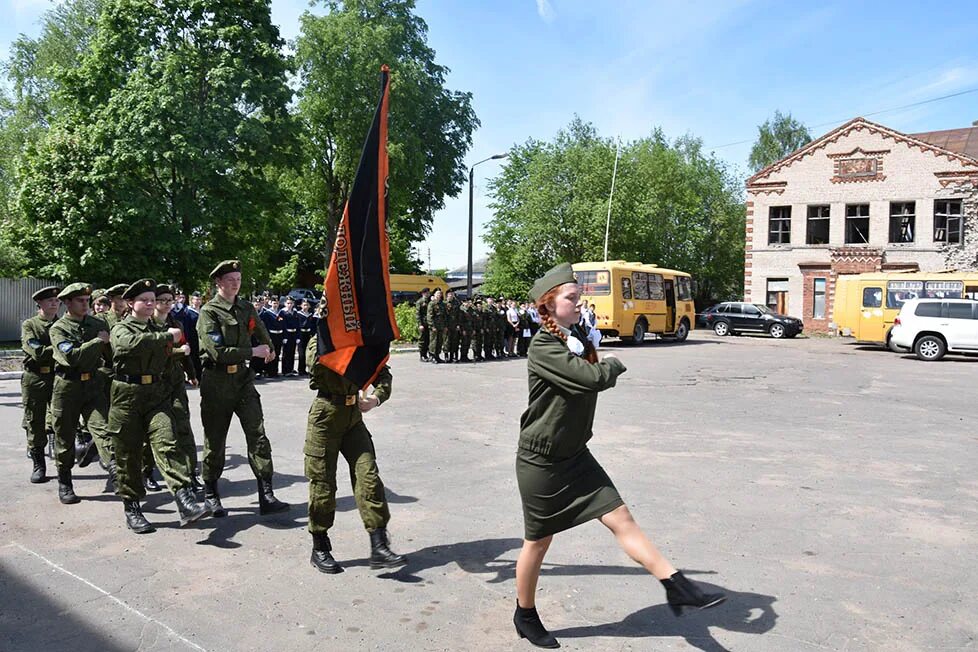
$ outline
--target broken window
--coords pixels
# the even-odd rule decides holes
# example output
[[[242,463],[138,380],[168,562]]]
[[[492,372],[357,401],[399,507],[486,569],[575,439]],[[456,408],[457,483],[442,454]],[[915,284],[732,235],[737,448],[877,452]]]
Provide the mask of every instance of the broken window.
[[[812,245],[820,245],[829,243],[830,224],[830,207],[827,205],[816,205],[814,206],[808,206],[806,243]]]
[[[934,242],[960,243],[962,236],[962,200],[936,200],[934,211]]]
[[[845,244],[869,244],[869,204],[854,204],[846,206]]]
[[[915,221],[915,202],[891,202],[890,207],[889,238],[889,243],[910,243],[914,242]]]

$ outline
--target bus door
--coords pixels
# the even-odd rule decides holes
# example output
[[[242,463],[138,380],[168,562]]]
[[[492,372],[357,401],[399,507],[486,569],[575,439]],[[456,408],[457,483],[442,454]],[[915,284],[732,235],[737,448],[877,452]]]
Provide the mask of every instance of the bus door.
[[[884,294],[883,281],[877,282],[868,282],[861,287],[861,294],[860,315],[852,335],[859,341],[884,342],[884,315],[883,302]]]
[[[674,281],[671,279],[665,279],[663,283],[666,305],[666,317],[665,332],[674,332],[676,329],[676,301],[674,287]]]

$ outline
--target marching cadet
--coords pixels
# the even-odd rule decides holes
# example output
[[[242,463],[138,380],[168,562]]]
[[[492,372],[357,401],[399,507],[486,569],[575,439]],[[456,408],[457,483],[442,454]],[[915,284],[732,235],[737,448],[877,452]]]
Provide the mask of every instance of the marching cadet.
[[[262,368],[263,375],[268,378],[273,378],[278,377],[278,369],[279,363],[278,356],[281,345],[282,328],[278,319],[277,300],[272,303],[275,309],[270,308],[268,303],[262,300],[262,308],[258,313],[259,317],[270,337],[270,345],[275,355],[271,361],[264,361]]]
[[[295,362],[298,340],[300,318],[295,309],[294,299],[287,297],[285,301],[285,306],[278,314],[283,330],[281,372],[283,376],[294,376],[298,375],[295,369]]]
[[[241,284],[241,264],[236,259],[220,262],[209,275],[217,286],[218,294],[203,306],[198,324],[198,332],[204,369],[200,384],[201,410],[205,438],[203,469],[206,506],[216,518],[224,516],[217,485],[224,469],[226,440],[232,416],[237,414],[246,438],[249,462],[258,484],[259,514],[268,514],[289,510],[289,505],[275,498],[272,484],[273,466],[270,443],[265,433],[260,397],[254,385],[254,374],[246,364],[251,357],[261,357],[268,363],[275,359],[270,337],[253,306],[238,296]],[[262,343],[252,347],[252,334]]]
[[[124,283],[120,283],[108,288],[105,292],[105,296],[109,298],[111,302],[111,309],[104,314],[103,319],[110,330],[117,323],[125,318],[128,307],[126,302],[122,297],[128,286]]]
[[[427,308],[426,324],[430,333],[429,337],[434,337],[434,353],[431,357],[432,361],[437,364],[441,363],[446,361],[441,357],[442,349],[446,339],[447,331],[447,311],[442,299],[442,294],[440,289],[436,289],[433,294]],[[431,343],[429,339],[429,347]]]
[[[316,354],[316,338],[312,337],[306,352],[307,362],[311,370],[310,388],[318,392],[309,410],[305,446],[305,474],[309,479],[308,528],[314,542],[310,563],[319,571],[330,574],[341,573],[343,569],[332,556],[328,530],[333,526],[336,508],[336,477],[338,456],[342,454],[350,468],[355,500],[363,523],[369,534],[371,550],[369,563],[372,569],[399,567],[407,563],[406,558],[391,551],[386,529],[391,516],[376,461],[376,455],[371,436],[363,421],[362,414],[379,406],[390,397],[392,378],[389,367],[385,366],[373,382],[373,393],[368,396],[359,394],[359,387],[342,376],[319,363]]]
[[[308,346],[309,342],[315,334],[318,322],[318,318],[313,312],[311,303],[308,299],[304,299],[301,303],[300,309],[298,313],[300,319],[298,345],[298,373],[301,377],[307,375],[307,363],[305,352]]]
[[[484,360],[483,355],[483,319],[482,300],[480,296],[475,297],[471,311],[472,329],[472,336],[471,343],[473,359],[474,362],[480,362]]]
[[[107,290],[103,289],[97,289],[93,291],[91,298],[94,314],[98,317],[104,319],[104,313],[108,312],[111,308],[112,303],[110,298],[106,294]]]
[[[47,443],[47,415],[52,396],[54,376],[54,359],[50,336],[50,330],[56,319],[60,303],[58,299],[59,287],[49,286],[35,292],[32,297],[38,307],[37,314],[23,322],[21,328],[21,339],[22,349],[25,354],[23,375],[21,379],[23,411],[23,426],[27,433],[27,444],[33,467],[30,483],[42,483],[47,481],[44,449]]]
[[[415,303],[417,323],[419,331],[419,351],[421,361],[428,361],[429,357],[430,337],[430,333],[427,327],[427,312],[430,299],[429,290],[427,287],[421,290],[421,296]]]
[[[458,352],[460,337],[460,304],[457,300],[453,291],[449,289],[446,294],[445,303],[447,331],[447,349],[446,362],[454,363],[458,361]]]
[[[495,358],[495,344],[497,333],[497,313],[494,300],[491,296],[486,298],[483,308],[483,338],[484,358],[490,360]]]
[[[111,334],[114,368],[109,419],[117,465],[116,493],[123,501],[127,527],[137,534],[156,531],[142,514],[139,502],[146,496],[141,470],[144,446],[149,443],[157,464],[177,505],[182,527],[207,515],[205,508],[198,504],[191,488],[190,461],[175,439],[171,411],[171,389],[164,376],[173,344],[182,345],[185,354],[190,353],[179,327],[165,329],[153,320],[156,304],[156,284],[150,279],[141,279],[128,287],[121,297],[128,302],[129,315],[113,327]]]
[[[55,376],[52,393],[51,409],[55,440],[55,453],[59,482],[59,500],[64,504],[78,503],[79,499],[73,489],[71,470],[75,462],[74,447],[75,431],[81,418],[92,435],[99,453],[113,475],[112,445],[107,433],[108,399],[103,386],[105,379],[99,370],[104,354],[104,347],[109,341],[109,333],[105,322],[89,314],[89,301],[92,290],[86,283],[73,283],[64,288],[57,296],[66,307],[66,313],[51,326],[50,335],[55,366]]]
[[[460,348],[458,361],[467,363],[471,361],[468,355],[469,348],[471,343],[473,323],[474,319],[471,299],[467,298],[462,302],[459,312]]]
[[[184,324],[169,307],[174,299],[170,286],[162,284],[156,287],[155,322],[167,330],[176,328],[181,330],[181,339],[187,346],[170,347],[163,382],[169,386],[170,409],[173,422],[173,433],[179,448],[189,461],[189,473],[193,492],[201,491],[203,487],[198,478],[198,460],[197,447],[191,423],[186,383],[196,387],[199,383],[191,359],[192,351]]]

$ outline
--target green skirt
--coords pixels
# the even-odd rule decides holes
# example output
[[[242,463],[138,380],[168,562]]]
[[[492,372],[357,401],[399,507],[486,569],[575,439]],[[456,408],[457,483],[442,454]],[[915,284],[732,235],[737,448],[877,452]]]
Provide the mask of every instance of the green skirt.
[[[525,539],[535,541],[600,517],[624,504],[610,478],[586,448],[571,458],[555,458],[518,448],[516,463],[517,480],[523,508]]]

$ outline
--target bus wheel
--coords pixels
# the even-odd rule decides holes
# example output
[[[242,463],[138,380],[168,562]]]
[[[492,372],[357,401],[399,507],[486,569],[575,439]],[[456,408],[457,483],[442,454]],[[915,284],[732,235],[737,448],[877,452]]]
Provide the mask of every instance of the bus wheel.
[[[680,323],[675,333],[675,341],[682,342],[686,340],[689,334],[689,323],[684,317]]]
[[[644,319],[640,319],[635,323],[632,339],[632,343],[637,345],[643,343],[645,339],[646,329],[646,323]]]

